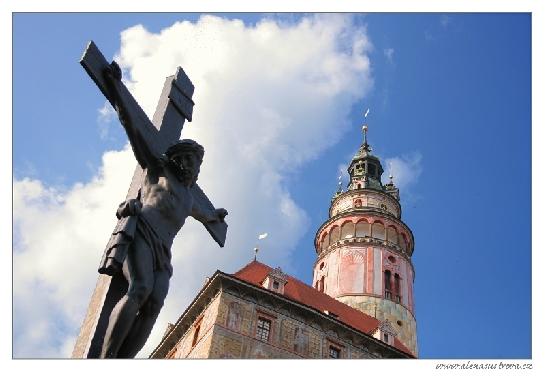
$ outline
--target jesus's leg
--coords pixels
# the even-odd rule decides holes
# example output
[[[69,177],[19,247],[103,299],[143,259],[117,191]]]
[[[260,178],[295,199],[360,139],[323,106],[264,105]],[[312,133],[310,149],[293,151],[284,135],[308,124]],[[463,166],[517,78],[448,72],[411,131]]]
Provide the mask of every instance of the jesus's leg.
[[[105,336],[101,354],[101,358],[114,358],[118,357],[118,351],[129,333],[137,315],[142,306],[144,305],[153,289],[154,282],[153,261],[153,255],[147,243],[141,238],[137,236],[133,241],[129,249],[127,258],[124,263],[123,268],[123,272],[129,284],[127,294],[123,296],[114,308],[110,316],[107,330]]]
[[[167,271],[162,270],[155,273],[155,282],[153,290],[147,301],[141,309],[139,314],[118,353],[118,358],[134,358],[138,352],[142,349],[148,338],[163,305],[168,292],[170,275]]]

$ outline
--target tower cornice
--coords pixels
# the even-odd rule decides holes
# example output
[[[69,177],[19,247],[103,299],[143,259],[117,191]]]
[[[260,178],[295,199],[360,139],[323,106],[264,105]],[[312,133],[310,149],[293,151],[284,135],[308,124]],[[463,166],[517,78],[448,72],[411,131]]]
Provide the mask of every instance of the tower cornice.
[[[314,238],[314,245],[317,252],[318,252],[318,248],[317,248],[319,237],[323,230],[333,223],[343,218],[350,218],[359,215],[362,217],[369,215],[380,217],[393,222],[402,227],[406,230],[410,238],[410,250],[404,253],[408,256],[409,260],[414,251],[414,237],[410,228],[402,220],[397,218],[384,210],[366,207],[367,208],[360,208],[342,212],[330,218],[319,227]],[[384,240],[376,239],[378,242],[388,242]],[[375,239],[371,237],[367,237],[371,239]],[[393,245],[392,243],[388,243]]]

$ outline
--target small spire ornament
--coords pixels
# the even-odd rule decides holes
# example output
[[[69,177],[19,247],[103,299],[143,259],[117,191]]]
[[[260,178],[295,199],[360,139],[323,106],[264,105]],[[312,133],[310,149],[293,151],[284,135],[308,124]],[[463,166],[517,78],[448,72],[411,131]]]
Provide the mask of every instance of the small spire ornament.
[[[363,139],[364,145],[363,143],[363,148],[366,150],[371,151],[371,149],[368,144],[367,142],[367,138],[368,126],[365,122],[362,127]],[[366,119],[369,113],[370,109],[368,107],[364,115],[365,120]]]

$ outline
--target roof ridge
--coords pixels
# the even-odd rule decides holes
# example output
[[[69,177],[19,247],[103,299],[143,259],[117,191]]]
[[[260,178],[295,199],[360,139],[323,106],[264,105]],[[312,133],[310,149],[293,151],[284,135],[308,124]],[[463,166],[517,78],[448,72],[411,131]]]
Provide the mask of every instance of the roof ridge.
[[[256,264],[258,264],[266,266],[270,268],[270,267],[265,264],[260,262],[256,260],[252,260],[243,267],[236,272],[231,275],[237,276],[235,275],[237,275],[246,269],[250,266]]]

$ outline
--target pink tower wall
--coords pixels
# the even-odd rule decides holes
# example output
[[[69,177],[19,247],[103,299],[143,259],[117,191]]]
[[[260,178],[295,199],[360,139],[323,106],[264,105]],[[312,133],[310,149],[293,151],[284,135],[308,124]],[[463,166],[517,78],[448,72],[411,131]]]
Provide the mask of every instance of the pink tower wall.
[[[319,280],[324,276],[324,292],[333,297],[362,294],[378,296],[382,297],[384,293],[383,272],[388,268],[392,273],[392,277],[396,272],[401,278],[400,284],[401,304],[413,314],[412,289],[412,268],[405,258],[379,247],[344,246],[334,249],[319,260],[315,266],[313,284],[316,288]],[[388,260],[389,256],[395,257],[395,264]],[[322,262],[325,266],[320,269]]]
[[[345,241],[343,245],[336,246],[326,253],[315,263],[313,285],[319,289],[318,283],[323,276],[324,286],[323,291],[334,298],[381,320],[389,320],[398,333],[397,337],[416,355],[418,351],[416,337],[416,321],[414,316],[413,291],[413,269],[407,257],[379,245],[371,245]],[[392,272],[392,277],[396,272],[401,277],[400,286],[401,302],[396,302],[385,298],[383,273],[387,268]],[[393,257],[395,262],[390,261],[389,257]]]

